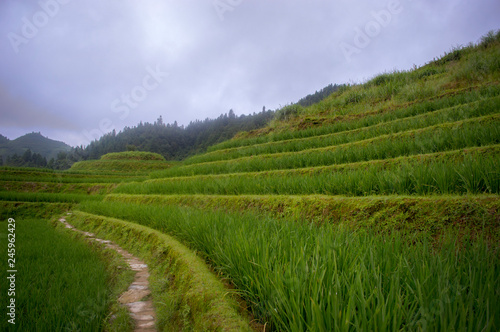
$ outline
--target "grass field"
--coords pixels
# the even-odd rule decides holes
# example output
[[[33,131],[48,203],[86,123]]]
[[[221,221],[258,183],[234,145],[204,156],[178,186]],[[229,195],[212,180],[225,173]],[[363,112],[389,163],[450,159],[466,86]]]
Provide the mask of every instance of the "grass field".
[[[133,221],[174,235],[202,253],[254,303],[256,312],[278,330],[304,331],[363,330],[394,330],[404,326],[410,329],[443,330],[483,329],[494,330],[499,326],[500,308],[497,304],[500,281],[500,260],[497,252],[479,238],[472,242],[464,237],[459,245],[451,233],[439,243],[439,250],[434,250],[428,240],[417,241],[408,247],[410,237],[396,232],[389,235],[378,235],[372,232],[354,232],[342,227],[312,226],[306,223],[287,222],[254,216],[250,214],[213,212],[173,206],[145,206],[138,204],[105,202],[107,203],[86,203],[80,207],[86,211]]]
[[[0,322],[2,331],[56,331],[101,330],[105,326],[111,303],[113,289],[116,285],[117,272],[109,269],[114,265],[120,264],[112,261],[112,256],[104,256],[83,241],[73,238],[52,226],[44,220],[22,218],[15,221],[15,230],[16,240],[14,249],[17,274],[15,291],[16,325],[9,324],[5,318]],[[4,257],[7,257],[7,222],[1,221],[2,235],[0,245]],[[7,279],[1,278],[1,290],[8,290]],[[7,292],[2,291],[2,303],[6,303]],[[7,271],[6,259],[2,261],[2,270]]]

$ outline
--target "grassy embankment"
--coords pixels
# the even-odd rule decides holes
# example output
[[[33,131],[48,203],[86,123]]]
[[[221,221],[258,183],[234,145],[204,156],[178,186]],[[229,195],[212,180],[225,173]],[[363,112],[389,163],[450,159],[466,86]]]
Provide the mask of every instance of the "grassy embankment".
[[[474,330],[494,331],[500,328],[499,189],[499,149],[500,35],[487,35],[480,44],[455,50],[421,68],[379,75],[365,84],[347,87],[319,103],[306,108],[288,107],[265,129],[239,135],[234,139],[220,144],[171,168],[153,173],[150,181],[122,183],[102,202],[86,202],[79,207],[86,212],[132,221],[174,236],[196,250],[218,271],[236,286],[262,324],[273,330],[301,331],[308,330]]]

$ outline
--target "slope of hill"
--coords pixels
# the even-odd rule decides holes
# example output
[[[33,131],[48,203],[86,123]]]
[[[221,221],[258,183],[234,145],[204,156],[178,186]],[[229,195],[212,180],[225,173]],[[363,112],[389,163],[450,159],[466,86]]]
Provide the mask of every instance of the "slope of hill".
[[[175,236],[205,257],[214,269],[230,280],[250,304],[253,314],[271,330],[295,331],[408,330],[500,330],[500,306],[491,304],[500,302],[500,257],[500,173],[500,33],[489,33],[477,44],[455,50],[421,68],[382,74],[364,84],[344,87],[318,103],[306,107],[292,105],[278,111],[273,122],[265,128],[248,132],[209,148],[207,153],[196,155],[169,169],[153,172],[149,181],[121,183],[103,202],[87,202],[79,208],[89,213],[128,220]]]
[[[24,170],[24,182],[29,177],[44,184],[23,183],[15,169],[3,169],[4,200],[69,200],[67,196],[53,193],[62,188],[79,192],[72,201],[81,202],[70,218],[82,229],[122,239],[122,244],[139,251],[147,249],[150,269],[157,272],[153,297],[157,312],[162,317],[159,330],[174,321],[176,330],[189,330],[213,315],[207,301],[212,299],[189,261],[180,259],[169,249],[159,245],[148,236],[151,228],[174,237],[202,257],[212,270],[242,296],[241,308],[249,308],[259,331],[326,331],[445,330],[496,331],[500,330],[500,193],[500,34],[490,33],[478,44],[455,50],[421,68],[382,74],[362,85],[346,86],[319,102],[308,106],[290,105],[277,112],[275,119],[265,128],[242,133],[172,167],[157,155],[137,152],[104,155],[99,161],[78,163],[68,172],[38,172]],[[219,326],[231,326],[222,319],[216,318]],[[35,196],[27,195],[25,190],[37,191]]]
[[[13,140],[10,140],[2,136],[0,140],[0,155],[5,159],[8,155],[12,155],[16,154],[21,156],[29,149],[33,153],[39,154],[47,159],[56,158],[59,152],[67,152],[71,150],[70,146],[62,142],[53,140],[43,136],[39,133],[32,133],[24,135]]]

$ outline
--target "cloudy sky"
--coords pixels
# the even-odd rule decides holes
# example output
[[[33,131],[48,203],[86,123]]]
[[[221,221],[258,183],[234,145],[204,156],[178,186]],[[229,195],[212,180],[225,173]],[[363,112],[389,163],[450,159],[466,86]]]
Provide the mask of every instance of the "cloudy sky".
[[[165,122],[184,124],[196,119],[214,118],[233,109],[237,115],[278,108],[316,91],[331,83],[359,83],[385,71],[410,69],[415,65],[422,65],[456,46],[478,41],[487,31],[500,29],[500,0],[201,0],[0,0],[0,133],[12,139],[33,131],[74,146],[87,143],[114,128],[118,131],[125,126],[135,126],[139,121],[154,122],[161,114]]]

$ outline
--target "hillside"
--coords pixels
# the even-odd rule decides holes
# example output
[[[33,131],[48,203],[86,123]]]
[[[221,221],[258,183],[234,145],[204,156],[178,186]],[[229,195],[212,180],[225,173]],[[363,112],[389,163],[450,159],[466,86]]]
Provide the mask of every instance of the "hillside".
[[[76,204],[67,218],[80,229],[111,240],[143,258],[151,271],[152,298],[158,317],[157,330],[220,330],[238,323],[241,330],[274,331],[500,331],[500,323],[500,133],[500,32],[487,34],[478,44],[455,49],[419,68],[380,74],[363,84],[342,87],[317,103],[283,107],[266,127],[243,132],[182,161],[171,164],[156,154],[136,152],[103,155],[100,160],[76,163],[68,172],[1,169],[3,209],[12,214],[20,205],[52,202]],[[217,285],[217,292],[206,284],[211,277]]]
[[[3,158],[5,160],[7,156],[11,156],[15,154],[21,156],[29,149],[32,153],[36,153],[49,160],[52,158],[56,159],[58,152],[67,152],[71,150],[70,146],[62,142],[53,140],[43,136],[39,133],[34,133],[24,135],[13,140],[10,140],[3,136],[1,136],[0,143],[0,154]]]
[[[153,172],[147,181],[122,183],[101,203],[83,204],[81,210],[98,215],[128,220],[175,236],[206,257],[214,269],[229,279],[251,305],[252,313],[273,330],[301,331],[362,330],[499,330],[500,307],[487,305],[500,301],[500,277],[494,271],[499,268],[500,210],[500,80],[500,33],[490,33],[477,44],[454,50],[420,68],[381,74],[363,84],[343,87],[318,103],[309,106],[291,105],[277,111],[275,118],[267,127],[240,134],[170,168]],[[469,321],[461,320],[467,316],[476,318]]]

